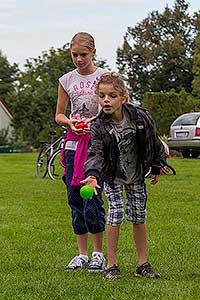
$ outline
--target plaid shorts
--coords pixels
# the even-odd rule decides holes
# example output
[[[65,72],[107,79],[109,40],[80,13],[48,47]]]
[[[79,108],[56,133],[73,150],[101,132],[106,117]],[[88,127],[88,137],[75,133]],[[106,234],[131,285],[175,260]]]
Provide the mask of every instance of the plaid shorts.
[[[125,216],[127,220],[135,224],[146,224],[146,200],[147,202],[146,186],[144,182],[139,182],[141,183],[137,183],[125,185],[114,184],[114,188],[112,188],[107,184],[104,185],[104,190],[108,203],[107,225],[115,226],[119,225],[123,222],[124,218],[124,205],[123,186],[124,188],[126,197],[126,201]]]

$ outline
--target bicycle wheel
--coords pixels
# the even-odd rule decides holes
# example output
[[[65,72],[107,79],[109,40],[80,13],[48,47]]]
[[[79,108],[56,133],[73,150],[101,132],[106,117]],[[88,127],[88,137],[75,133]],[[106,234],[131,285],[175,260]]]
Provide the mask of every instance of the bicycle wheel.
[[[61,164],[60,159],[61,149],[59,149],[55,151],[50,158],[48,164],[48,172],[49,176],[52,180],[56,180],[61,179],[64,172],[64,169]]]
[[[36,163],[36,176],[39,178],[44,178],[46,175],[48,170],[47,169],[48,159],[48,155],[46,151],[46,147],[45,147],[41,148],[41,149],[38,155],[38,157]]]

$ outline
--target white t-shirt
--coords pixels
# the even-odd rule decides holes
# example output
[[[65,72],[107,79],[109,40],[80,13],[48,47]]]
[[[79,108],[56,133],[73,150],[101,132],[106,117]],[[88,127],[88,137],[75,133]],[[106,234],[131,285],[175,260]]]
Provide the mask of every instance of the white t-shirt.
[[[96,84],[102,74],[108,71],[99,67],[94,73],[87,75],[82,75],[77,72],[77,70],[74,70],[65,74],[59,78],[59,82],[63,88],[69,96],[71,104],[71,112],[70,117],[83,119],[84,118],[89,118],[96,115],[99,111],[99,105],[97,100],[97,96],[95,93]]]

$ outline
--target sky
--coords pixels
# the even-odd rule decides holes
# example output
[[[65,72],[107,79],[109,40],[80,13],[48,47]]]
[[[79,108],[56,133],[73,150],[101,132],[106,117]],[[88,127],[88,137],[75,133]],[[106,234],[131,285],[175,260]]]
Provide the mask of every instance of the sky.
[[[27,59],[41,55],[43,51],[47,51],[52,47],[61,49],[64,44],[68,43],[75,34],[80,31],[86,31],[93,35],[96,42],[97,58],[106,60],[112,70],[117,70],[116,63],[116,52],[117,48],[122,46],[124,36],[128,27],[133,27],[147,17],[150,12],[156,10],[162,13],[167,4],[172,9],[175,0],[0,0],[0,49],[11,64],[15,62],[19,64],[21,70]],[[189,0],[189,12],[192,13],[200,10],[200,4],[199,0]]]

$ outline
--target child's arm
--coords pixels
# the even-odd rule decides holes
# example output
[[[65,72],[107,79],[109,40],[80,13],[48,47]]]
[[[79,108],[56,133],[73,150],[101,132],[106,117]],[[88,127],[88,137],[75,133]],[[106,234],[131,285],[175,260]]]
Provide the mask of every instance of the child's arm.
[[[163,166],[163,161],[164,147],[157,134],[156,128],[155,126],[152,128],[146,128],[147,133],[146,136],[147,153],[149,153],[150,159],[149,159],[151,167],[151,173],[154,175],[160,175],[160,171],[162,166]]]
[[[75,119],[70,119],[65,115],[69,101],[69,96],[60,83],[59,82],[58,89],[58,96],[56,109],[55,120],[57,124],[69,127],[76,133],[78,134],[79,131],[80,130],[75,128],[75,123],[78,121]]]

